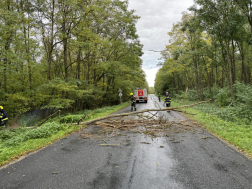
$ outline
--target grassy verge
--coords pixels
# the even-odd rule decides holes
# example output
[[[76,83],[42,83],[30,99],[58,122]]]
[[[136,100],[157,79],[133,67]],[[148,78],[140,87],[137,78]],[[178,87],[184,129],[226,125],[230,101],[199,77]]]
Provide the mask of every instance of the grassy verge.
[[[29,129],[25,127],[20,127],[15,129],[3,130],[0,131],[0,166],[1,166],[13,160],[17,159],[21,156],[30,152],[34,151],[51,144],[56,141],[65,137],[71,133],[78,130],[85,126],[81,125],[80,126],[68,124],[66,123],[77,122],[84,114],[87,115],[84,121],[86,121],[108,115],[130,105],[131,103],[127,102],[119,105],[92,110],[86,110],[78,112],[73,115],[68,115],[62,116],[61,121],[57,117],[49,120],[44,124],[42,126],[35,129]]]
[[[244,124],[239,123],[235,122],[224,121],[224,120],[216,116],[217,115],[208,114],[190,107],[191,108],[181,109],[187,112],[193,114],[197,114],[195,115],[185,115],[195,120],[199,123],[205,125],[206,129],[215,134],[219,137],[227,141],[233,145],[237,147],[248,154],[251,158],[252,156],[252,125]],[[185,105],[186,104],[182,104],[179,100],[175,100],[173,99],[171,104],[173,107],[177,107]]]

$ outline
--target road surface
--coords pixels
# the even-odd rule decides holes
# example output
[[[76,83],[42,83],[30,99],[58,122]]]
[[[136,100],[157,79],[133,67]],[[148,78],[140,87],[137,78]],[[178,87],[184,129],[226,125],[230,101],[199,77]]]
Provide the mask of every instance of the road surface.
[[[0,189],[68,189],[72,188],[89,189],[252,189],[252,161],[247,158],[196,124],[177,112],[160,112],[155,115],[155,119],[168,119],[169,123],[162,126],[166,129],[158,129],[159,126],[156,125],[123,130],[117,130],[96,126],[90,126],[79,132],[71,135],[35,153],[29,155],[23,159],[17,162],[5,167],[0,170]],[[158,98],[153,95],[149,95],[148,103],[137,103],[137,110],[159,108],[163,106],[163,102],[158,102]],[[130,107],[121,110],[116,113],[130,112]],[[108,146],[102,146],[99,144],[115,144]],[[129,120],[137,117],[132,116]]]

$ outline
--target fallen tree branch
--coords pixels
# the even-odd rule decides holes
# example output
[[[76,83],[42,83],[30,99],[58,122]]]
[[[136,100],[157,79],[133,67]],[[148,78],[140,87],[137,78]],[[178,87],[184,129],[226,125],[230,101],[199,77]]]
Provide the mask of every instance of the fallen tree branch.
[[[185,111],[177,110],[175,111],[179,112],[191,115],[198,115],[196,114],[192,114]],[[167,112],[170,112],[174,110],[172,110],[167,110]]]
[[[102,125],[115,128],[115,126],[111,124],[103,122],[96,122],[97,125]]]
[[[89,114],[85,114],[82,118],[78,120],[77,125],[81,124],[80,123],[80,120],[81,122],[84,118],[85,120],[85,117]]]
[[[206,101],[202,101],[194,104],[182,106],[181,107],[173,108],[171,109],[177,109],[190,107],[196,105],[207,102],[212,101],[212,99]]]
[[[107,143],[104,139],[100,139],[102,140],[106,143]]]
[[[204,101],[197,103],[174,108],[174,107],[159,109],[147,109],[138,111],[128,112],[130,113],[114,114],[110,115],[99,118],[94,119],[89,121],[81,122],[78,124],[90,124],[101,120],[108,119],[113,117],[117,117],[128,116],[142,113],[146,112],[157,111],[155,112],[160,111],[178,111],[178,109],[190,107],[195,105],[211,101],[213,99],[209,99],[211,100]],[[72,124],[76,124],[78,123],[74,123]]]
[[[148,119],[155,119],[153,117],[157,115],[158,112],[157,112],[154,114],[150,112],[147,113],[149,113],[153,115],[153,116]]]
[[[40,126],[45,122],[51,117],[57,113],[61,111],[59,110],[57,111],[53,114],[51,115],[42,122],[33,128],[36,128]]]

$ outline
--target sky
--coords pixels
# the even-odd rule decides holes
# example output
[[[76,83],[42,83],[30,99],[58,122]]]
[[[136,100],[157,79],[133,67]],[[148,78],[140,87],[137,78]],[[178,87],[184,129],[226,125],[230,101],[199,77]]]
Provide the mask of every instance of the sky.
[[[173,24],[181,21],[182,16],[182,12],[187,11],[188,8],[193,5],[193,0],[128,0],[129,4],[128,6],[129,10],[135,9],[135,15],[141,16],[136,25],[137,33],[139,36],[140,42],[144,45],[143,48],[144,55],[141,58],[143,61],[142,69],[144,70],[149,87],[154,87],[155,76],[160,66],[157,66],[158,62],[160,62],[159,58],[162,58],[159,52],[148,51],[151,50],[160,51],[165,49],[165,46],[169,44],[169,37],[167,33],[171,31]]]

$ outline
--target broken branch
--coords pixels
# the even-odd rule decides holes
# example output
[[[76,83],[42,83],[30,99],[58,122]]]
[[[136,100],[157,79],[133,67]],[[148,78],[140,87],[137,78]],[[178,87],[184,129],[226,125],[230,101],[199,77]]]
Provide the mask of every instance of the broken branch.
[[[167,108],[161,109],[148,109],[137,111],[126,113],[118,114],[114,114],[106,116],[99,118],[84,122],[80,122],[79,124],[91,124],[91,123],[106,119],[112,118],[113,117],[117,117],[128,116],[142,113],[146,112],[150,112],[155,111],[155,112],[160,111],[178,111],[178,109],[185,108],[199,104],[211,101],[213,99],[209,99],[211,100],[204,101],[197,103],[174,108],[174,107]],[[74,123],[72,124],[76,124],[78,123]]]

